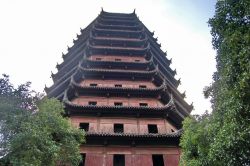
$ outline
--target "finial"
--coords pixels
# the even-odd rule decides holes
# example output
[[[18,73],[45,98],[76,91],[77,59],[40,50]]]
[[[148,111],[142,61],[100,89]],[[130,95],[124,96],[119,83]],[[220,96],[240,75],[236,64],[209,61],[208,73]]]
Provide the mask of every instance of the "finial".
[[[103,7],[101,7],[101,12],[104,12]]]
[[[135,8],[133,12],[135,15],[136,8]]]
[[[193,102],[190,104],[191,110],[193,110],[194,109]]]
[[[160,42],[159,47],[161,47],[161,43]]]
[[[181,78],[180,77],[177,81],[179,86],[181,83]]]
[[[65,54],[62,52],[62,58],[64,59],[65,58]]]
[[[169,60],[171,65],[172,62],[172,58]]]
[[[166,51],[164,53],[167,57],[167,51]]]
[[[152,34],[153,37],[155,32],[156,31],[154,31],[150,33]]]
[[[52,71],[51,72],[51,77],[54,78],[54,75]]]
[[[177,73],[176,68],[174,71],[174,75],[178,74]]]
[[[58,61],[56,67],[58,69],[60,65],[59,65]]]
[[[80,32],[83,33],[84,29],[80,28]]]
[[[185,98],[186,96],[186,92],[185,90],[182,94],[182,97]]]
[[[70,49],[70,47],[68,45],[67,48],[68,52]]]
[[[47,87],[45,83],[45,88],[44,89],[47,94],[48,87]]]

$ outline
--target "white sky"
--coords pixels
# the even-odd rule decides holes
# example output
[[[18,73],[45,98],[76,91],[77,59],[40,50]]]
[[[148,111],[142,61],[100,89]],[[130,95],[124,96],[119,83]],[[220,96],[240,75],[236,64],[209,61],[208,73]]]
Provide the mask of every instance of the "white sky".
[[[136,7],[136,12],[142,22],[147,26],[150,31],[155,31],[155,37],[158,37],[158,41],[162,46],[162,50],[168,52],[168,59],[172,58],[172,69],[177,69],[177,74],[176,79],[181,78],[182,85],[179,88],[180,92],[186,91],[186,101],[189,103],[194,102],[195,109],[192,114],[200,114],[207,110],[211,110],[209,101],[205,100],[202,93],[204,86],[209,85],[212,80],[212,75],[215,70],[215,52],[212,48],[210,30],[207,23],[208,19],[212,17],[214,13],[215,0],[113,0],[31,0],[0,0],[0,74],[5,73],[11,76],[11,80],[15,85],[30,81],[32,82],[32,89],[42,93],[45,85],[52,86],[52,81],[50,77],[51,72],[56,73],[56,63],[62,63],[61,53],[67,53],[67,45],[72,47],[73,41],[80,32],[80,27],[85,28],[100,12],[102,7],[109,12],[120,12],[131,13]]]

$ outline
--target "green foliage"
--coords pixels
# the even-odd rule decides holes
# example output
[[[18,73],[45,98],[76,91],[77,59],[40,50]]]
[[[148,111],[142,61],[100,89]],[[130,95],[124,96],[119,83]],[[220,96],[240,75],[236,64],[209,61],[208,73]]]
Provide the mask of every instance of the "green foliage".
[[[62,103],[55,99],[49,99],[45,98],[38,100],[30,95],[30,91],[28,90],[28,86],[23,86],[23,90],[13,88],[6,76],[0,80],[1,92],[0,109],[0,119],[1,125],[0,129],[2,137],[1,142],[1,151],[3,156],[2,161],[8,162],[14,165],[23,165],[21,166],[32,165],[36,166],[43,165],[47,165],[52,166],[57,164],[64,165],[78,165],[81,159],[79,149],[80,143],[84,143],[84,132],[71,126],[69,119],[64,117],[64,111]],[[18,91],[18,95],[13,93]],[[24,106],[23,102],[27,104]]]
[[[216,60],[217,62],[217,71],[214,75],[214,83],[204,91],[205,97],[210,97],[211,99],[213,110],[212,114],[208,118],[196,121],[185,120],[184,125],[185,132],[182,138],[181,145],[183,148],[182,165],[190,165],[190,163],[194,163],[198,165],[250,165],[250,91],[250,0],[222,0],[217,2],[215,16],[208,21],[212,29],[211,33],[213,37],[213,45],[217,52]],[[189,155],[192,149],[189,147],[196,147],[196,151],[199,155]],[[198,149],[203,145],[206,145],[206,151]],[[207,164],[203,162],[207,158]],[[200,130],[203,126],[205,130]]]
[[[27,120],[27,119],[35,108],[35,101],[37,101],[37,97],[32,97],[32,93],[29,89],[30,84],[29,82],[21,85],[16,88],[14,88],[12,84],[9,81],[9,76],[3,74],[3,78],[0,78],[0,134],[1,132],[0,139],[0,156],[3,156],[8,152],[9,148],[8,146],[10,141],[15,135],[15,134],[19,132],[21,126],[20,125],[22,122]]]
[[[192,118],[186,118],[184,122],[183,123],[183,127],[185,130],[185,134],[182,136],[180,145],[181,145],[183,152],[181,160],[181,165],[191,166],[195,166],[204,165],[204,166],[209,165],[209,160],[208,162],[207,156],[209,148],[208,149],[208,144],[211,140],[211,135],[209,135],[209,125],[208,123],[210,119],[210,115],[206,113],[202,116],[196,116],[196,119]]]

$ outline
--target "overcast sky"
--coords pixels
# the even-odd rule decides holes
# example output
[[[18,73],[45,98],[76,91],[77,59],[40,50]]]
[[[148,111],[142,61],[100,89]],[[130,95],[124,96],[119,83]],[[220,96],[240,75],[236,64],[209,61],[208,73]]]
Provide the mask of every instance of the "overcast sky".
[[[209,85],[212,81],[212,75],[215,70],[215,56],[216,52],[212,49],[210,30],[207,23],[208,19],[214,15],[214,7],[217,0],[67,0],[0,0],[0,74],[5,73],[10,75],[12,82],[16,85],[28,81],[32,81],[32,89],[42,93],[45,85],[52,86],[51,72],[56,73],[56,63],[62,63],[61,54],[67,52],[67,46],[72,46],[74,38],[76,40],[76,34],[80,34],[80,28],[85,28],[100,12],[102,6],[105,11],[131,13],[135,9],[140,20],[147,26],[150,31],[155,31],[155,37],[157,37],[163,51],[167,51],[169,59],[172,58],[171,69],[177,69],[177,74],[176,79],[181,78],[182,85],[178,88],[182,92],[186,91],[186,101],[189,103],[194,102],[195,109],[192,114],[202,113],[206,110],[211,110],[209,101],[205,100],[202,93],[204,86]]]

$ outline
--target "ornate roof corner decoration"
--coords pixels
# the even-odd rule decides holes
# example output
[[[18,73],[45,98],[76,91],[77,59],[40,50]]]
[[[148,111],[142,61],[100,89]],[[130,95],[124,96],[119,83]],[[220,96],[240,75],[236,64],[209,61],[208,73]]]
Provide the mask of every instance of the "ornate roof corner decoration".
[[[159,147],[164,149],[165,154],[170,153],[169,148],[179,148],[179,143],[182,132],[182,121],[189,115],[193,108],[193,104],[189,105],[184,99],[187,94],[179,92],[178,87],[182,81],[175,79],[176,69],[171,69],[172,58],[168,60],[167,51],[163,52],[161,49],[161,44],[157,43],[159,37],[154,37],[154,31],[152,32],[141,22],[134,11],[128,14],[120,13],[111,13],[104,11],[102,7],[100,14],[85,28],[80,30],[80,35],[77,34],[77,39],[73,41],[73,46],[67,46],[68,53],[62,53],[63,62],[56,65],[58,71],[54,75],[51,71],[51,76],[54,82],[52,86],[44,88],[49,98],[54,97],[63,102],[66,114],[70,118],[74,124],[85,125],[89,127],[86,131],[86,144],[82,145],[86,150],[86,157],[88,157],[88,148],[95,148],[99,147],[106,148],[110,147],[121,146],[132,149],[140,146],[141,149]],[[118,133],[114,127],[118,124]]]
[[[65,59],[65,55],[62,51],[62,58]]]
[[[136,13],[136,9],[134,9],[133,11],[134,15]]]
[[[181,83],[181,78],[179,78],[177,82],[178,82],[177,86],[179,86]]]
[[[185,90],[182,94],[182,97],[185,98],[186,96],[186,92]]]
[[[44,90],[47,94],[48,92],[48,88],[45,83],[45,87]]]
[[[51,70],[51,78],[54,79],[55,75]]]
[[[170,99],[167,105],[167,107],[170,107],[171,109],[175,109],[175,105],[173,96],[174,95],[170,94]]]
[[[194,109],[193,102],[190,104],[190,110],[193,110]]]
[[[174,75],[177,75],[177,72],[175,68],[174,73]]]
[[[158,37],[154,38],[155,41],[157,42],[158,41]]]

